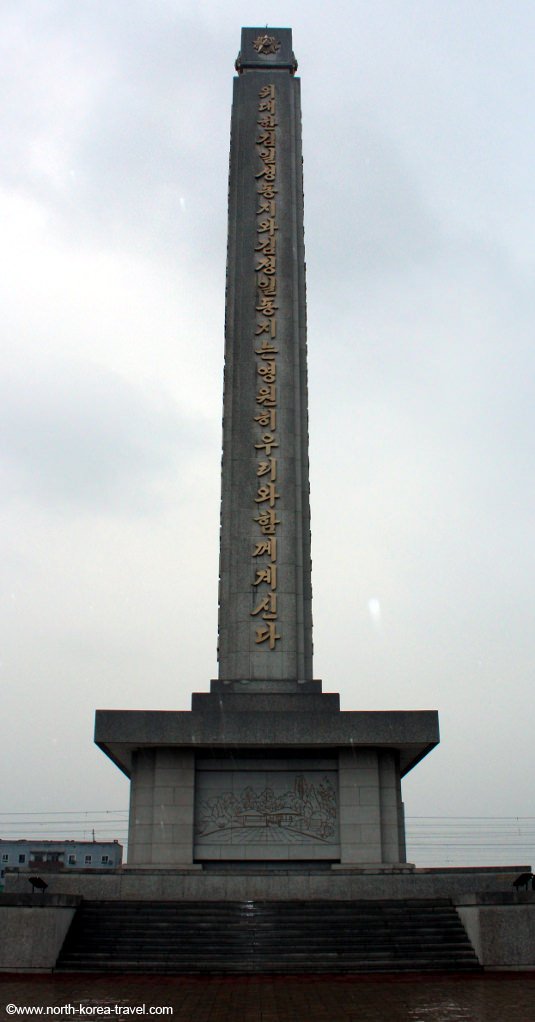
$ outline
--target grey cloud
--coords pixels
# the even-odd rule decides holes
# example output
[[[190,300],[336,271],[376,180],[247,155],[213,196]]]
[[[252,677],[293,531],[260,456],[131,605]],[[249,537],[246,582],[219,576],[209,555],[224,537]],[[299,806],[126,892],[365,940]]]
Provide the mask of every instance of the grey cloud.
[[[74,237],[82,230],[86,239],[104,238],[110,247],[122,241],[154,251],[169,244],[189,251],[191,259],[211,251],[215,228],[224,243],[225,217],[224,202],[215,211],[210,201],[216,179],[226,177],[230,89],[221,118],[218,95],[204,88],[192,88],[192,71],[200,54],[210,52],[212,67],[228,57],[213,30],[191,25],[164,5],[148,9],[144,3],[118,5],[103,18],[98,5],[60,5],[63,13],[28,19],[24,35],[13,39],[15,52],[5,80],[4,115],[9,127],[9,159],[3,162],[3,181],[37,198],[56,219],[56,230]],[[184,62],[184,52],[192,56]]]
[[[354,109],[342,109],[328,117],[320,114],[315,119],[314,137],[328,138],[328,153],[305,141],[305,194],[307,221],[307,239],[321,256],[322,267],[328,267],[329,282],[340,289],[362,290],[372,279],[420,264],[436,257],[441,248],[440,227],[426,203],[417,180],[411,173],[395,143],[377,128],[372,128]],[[307,193],[307,179],[314,181],[314,190]]]
[[[178,460],[182,459],[182,471],[190,456],[202,446],[203,426],[194,431],[185,426],[177,409],[166,395],[152,393],[96,366],[62,365],[57,373],[40,371],[37,375],[14,373],[5,375],[0,406],[0,427],[3,439],[1,456],[6,470],[4,487],[12,497],[30,499],[54,507],[66,505],[72,510],[135,514],[157,509],[162,498],[159,483],[178,469]]]
[[[442,716],[445,744],[416,774],[409,812],[436,812],[437,804],[477,815],[482,798],[495,800],[505,757],[516,763],[515,799],[502,802],[507,813],[527,804],[533,769],[527,710],[520,721],[507,707],[531,706],[533,655],[534,345],[531,87],[533,9],[523,0],[520,16],[486,20],[482,11],[456,5],[429,6],[419,0],[408,18],[406,4],[371,5],[364,18],[344,6],[337,19],[311,19],[309,6],[291,12],[302,80],[311,406],[312,519],[316,669],[328,690],[341,690],[345,708],[437,705]],[[6,605],[5,705],[27,727],[27,685],[41,708],[54,705],[58,721],[82,690],[115,706],[129,684],[129,705],[188,705],[190,689],[208,685],[216,634],[218,437],[205,454],[206,425],[167,398],[167,354],[174,358],[173,337],[157,330],[185,313],[176,346],[175,385],[188,387],[179,371],[184,345],[194,343],[203,397],[219,413],[219,356],[204,338],[223,335],[214,310],[216,265],[221,307],[224,293],[226,190],[232,63],[238,47],[241,15],[236,6],[219,11],[202,0],[51,0],[21,0],[1,16],[6,51],[0,95],[3,153],[0,182],[39,217],[41,252],[49,242],[57,263],[78,252],[80,275],[102,252],[103,266],[125,255],[127,267],[109,288],[79,291],[103,323],[126,278],[158,288],[154,343],[166,352],[151,368],[159,393],[80,361],[82,351],[116,367],[121,352],[120,313],[93,349],[71,300],[55,316],[53,299],[43,305],[58,367],[9,374],[5,352],[0,399],[7,534]],[[66,761],[39,756],[55,799],[65,790],[78,806],[93,804],[97,776],[85,767],[63,787]],[[40,314],[27,317],[19,296],[30,292],[21,255],[19,285],[7,311],[14,321],[12,349],[35,347]],[[33,757],[6,793],[14,809],[31,808]],[[83,765],[91,758],[92,711],[84,709],[76,723],[75,742]],[[124,781],[97,757],[104,791]],[[382,633],[370,628],[369,599],[381,600]],[[40,274],[22,224],[12,239],[28,246],[27,265]],[[454,778],[463,774],[473,787],[459,797]],[[491,715],[504,722],[499,740],[488,730]],[[485,775],[473,781],[474,748]],[[211,389],[206,375],[217,371],[218,385]]]

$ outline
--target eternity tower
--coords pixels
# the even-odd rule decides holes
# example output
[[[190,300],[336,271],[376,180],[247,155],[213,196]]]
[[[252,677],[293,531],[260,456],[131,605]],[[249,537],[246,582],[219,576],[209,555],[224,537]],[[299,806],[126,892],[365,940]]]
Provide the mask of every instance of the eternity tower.
[[[300,93],[290,29],[266,32],[244,29],[234,85],[230,160],[221,526],[219,647],[219,676],[221,680],[303,681],[312,679],[312,638],[305,281]]]
[[[230,159],[219,608],[219,678],[211,682],[211,692],[193,694],[191,711],[96,711],[95,741],[131,780],[128,866],[214,872],[218,866],[233,870],[236,881],[254,864],[268,871],[290,862],[294,870],[396,871],[411,868],[406,865],[401,779],[438,741],[438,720],[435,711],[374,712],[340,711],[338,694],[323,694],[321,682],[313,679],[303,203],[299,89],[290,29],[243,29],[234,90]],[[201,875],[195,890],[200,897],[205,889]]]

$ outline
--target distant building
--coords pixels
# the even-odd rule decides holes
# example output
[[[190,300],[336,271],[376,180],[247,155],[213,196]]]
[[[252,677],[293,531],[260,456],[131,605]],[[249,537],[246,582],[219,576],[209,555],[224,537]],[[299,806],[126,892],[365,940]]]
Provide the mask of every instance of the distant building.
[[[40,872],[79,868],[94,869],[112,869],[122,865],[123,847],[117,840],[105,842],[97,841],[51,840],[0,840],[0,886],[3,886],[3,880],[6,868],[15,868],[33,870]]]

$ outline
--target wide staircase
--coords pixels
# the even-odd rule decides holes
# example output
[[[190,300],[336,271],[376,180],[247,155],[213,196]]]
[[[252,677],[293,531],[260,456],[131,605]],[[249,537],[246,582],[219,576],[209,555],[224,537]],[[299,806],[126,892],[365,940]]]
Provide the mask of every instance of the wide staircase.
[[[164,973],[175,974],[237,974],[250,973],[279,974],[478,970],[478,961],[453,906],[446,900],[396,900],[371,902],[216,902],[84,901],[78,910],[56,965],[57,971]]]

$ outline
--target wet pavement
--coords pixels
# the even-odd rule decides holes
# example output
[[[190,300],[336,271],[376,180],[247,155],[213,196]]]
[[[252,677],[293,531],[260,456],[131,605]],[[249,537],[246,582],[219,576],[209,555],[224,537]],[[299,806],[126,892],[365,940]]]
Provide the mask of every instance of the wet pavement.
[[[310,977],[258,976],[228,977],[158,976],[0,975],[0,1022],[40,1014],[49,1018],[86,1018],[165,1017],[186,1022],[307,1022],[439,1022],[535,1022],[535,972],[447,976],[443,974],[370,976]]]

